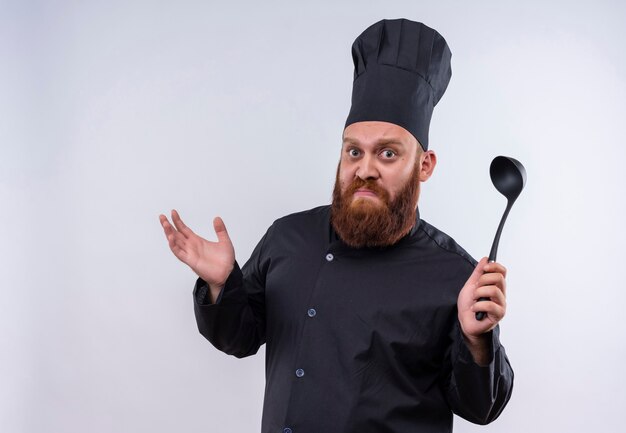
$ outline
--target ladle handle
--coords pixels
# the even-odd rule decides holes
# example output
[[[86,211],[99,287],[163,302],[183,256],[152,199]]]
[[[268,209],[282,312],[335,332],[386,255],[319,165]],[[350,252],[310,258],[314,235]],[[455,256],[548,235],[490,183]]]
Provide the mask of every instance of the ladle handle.
[[[495,262],[501,233],[510,210],[512,207],[514,201],[509,200],[506,208],[504,212],[497,230],[488,259],[489,263]],[[476,320],[483,320],[486,315],[486,312],[476,312],[475,315]],[[478,302],[490,300],[489,298],[483,298],[478,298]]]
[[[514,200],[508,200],[506,209],[503,214],[495,236],[489,256],[489,262],[495,262],[496,260],[497,253],[500,237],[507,217],[513,204]]]

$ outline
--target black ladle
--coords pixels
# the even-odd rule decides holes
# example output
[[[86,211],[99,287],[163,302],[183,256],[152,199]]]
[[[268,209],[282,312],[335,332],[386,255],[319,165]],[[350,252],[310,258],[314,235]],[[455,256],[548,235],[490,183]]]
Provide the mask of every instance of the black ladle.
[[[493,242],[489,257],[489,262],[495,262],[500,238],[503,227],[510,210],[513,204],[525,186],[526,180],[526,172],[524,166],[514,158],[502,156],[495,157],[490,166],[490,175],[492,182],[498,191],[506,197],[508,201],[507,206],[502,217]],[[486,314],[485,312],[477,312],[475,316],[477,320],[482,320]],[[479,298],[478,301],[488,300],[488,298]]]

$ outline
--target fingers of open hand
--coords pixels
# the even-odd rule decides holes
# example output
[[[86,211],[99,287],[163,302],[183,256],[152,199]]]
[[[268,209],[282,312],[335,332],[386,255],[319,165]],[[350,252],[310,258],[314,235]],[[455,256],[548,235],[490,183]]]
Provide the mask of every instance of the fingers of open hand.
[[[163,215],[160,215],[159,219],[164,230],[165,235],[168,240],[169,244],[170,242],[170,248],[172,245],[172,241],[176,239],[176,235],[180,235],[177,231],[170,223],[167,218]]]
[[[172,216],[172,220],[176,228],[183,236],[187,238],[193,235],[194,235],[194,233],[190,228],[186,226],[180,217],[180,216],[176,210],[172,210],[171,214]]]
[[[226,227],[221,217],[215,217],[213,221],[213,227],[219,242],[222,242],[231,243]]]
[[[186,254],[188,247],[187,240],[180,232],[176,231],[172,231],[172,233],[167,236],[170,248],[177,257],[182,260],[182,255]]]
[[[164,230],[166,237],[174,230],[170,223],[169,222],[166,216],[161,214],[160,216],[159,214],[159,220]]]
[[[164,215],[160,215],[159,219],[164,230],[165,235],[168,241],[169,246],[173,253],[180,259],[184,261],[184,258],[186,255],[187,248],[186,247],[187,241],[184,235],[178,231],[169,223],[168,219]]]

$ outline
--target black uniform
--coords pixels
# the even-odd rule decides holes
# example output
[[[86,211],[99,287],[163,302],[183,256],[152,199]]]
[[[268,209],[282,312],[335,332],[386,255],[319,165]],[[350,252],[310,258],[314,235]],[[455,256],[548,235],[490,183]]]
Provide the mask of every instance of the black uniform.
[[[194,293],[195,313],[200,332],[218,349],[238,357],[253,355],[266,342],[266,386],[262,426],[262,433],[368,433],[451,432],[453,412],[474,423],[488,423],[498,416],[510,398],[513,382],[513,372],[498,338],[498,327],[492,332],[491,363],[484,367],[478,366],[465,346],[458,322],[456,305],[458,294],[477,263],[448,236],[419,218],[411,232],[393,246],[381,249],[352,249],[338,239],[329,222],[330,207],[324,206],[278,219],[269,229],[242,270],[236,265],[215,305],[208,302],[206,282],[198,280]]]

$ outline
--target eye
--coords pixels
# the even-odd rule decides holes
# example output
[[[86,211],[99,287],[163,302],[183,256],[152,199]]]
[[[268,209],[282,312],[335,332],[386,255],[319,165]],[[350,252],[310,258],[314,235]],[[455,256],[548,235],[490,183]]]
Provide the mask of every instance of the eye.
[[[396,154],[393,150],[389,149],[385,149],[379,154],[385,159],[390,159],[396,156]]]
[[[348,150],[348,152],[349,156],[354,157],[358,157],[360,155],[360,151],[358,149],[352,148]]]

